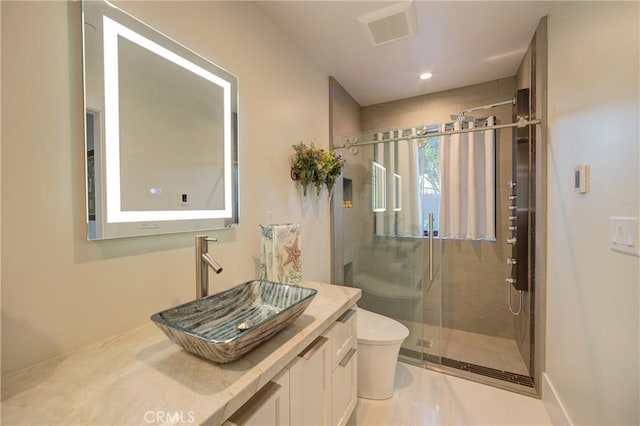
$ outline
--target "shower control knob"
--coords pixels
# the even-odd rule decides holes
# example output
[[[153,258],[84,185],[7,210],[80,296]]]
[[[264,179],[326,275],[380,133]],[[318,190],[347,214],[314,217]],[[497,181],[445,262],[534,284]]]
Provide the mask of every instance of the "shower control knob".
[[[515,238],[517,237],[513,237],[511,238],[507,238],[506,241],[507,244],[516,244],[517,239]]]
[[[516,265],[517,262],[515,258],[507,258],[506,261],[508,265]]]
[[[516,226],[509,226],[508,229],[510,231],[515,231],[517,229]]]
[[[517,209],[517,206],[513,205],[509,205],[508,208],[511,211],[513,211]]]
[[[517,216],[510,215],[509,217],[508,215],[508,219],[512,221],[517,220]]]
[[[510,284],[514,284],[516,283],[516,279],[512,278],[506,278],[505,281]]]
[[[512,200],[516,200],[517,196],[515,195],[511,195],[507,197],[509,198],[507,199]]]
[[[507,184],[508,188],[512,189],[516,187],[517,185],[517,183],[513,181],[508,181]]]

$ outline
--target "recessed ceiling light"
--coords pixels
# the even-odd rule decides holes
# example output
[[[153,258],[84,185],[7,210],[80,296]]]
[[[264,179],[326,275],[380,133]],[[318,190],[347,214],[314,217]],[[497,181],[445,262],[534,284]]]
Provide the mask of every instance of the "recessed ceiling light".
[[[427,72],[420,74],[420,79],[424,80],[428,79],[432,77],[432,73],[428,72]]]

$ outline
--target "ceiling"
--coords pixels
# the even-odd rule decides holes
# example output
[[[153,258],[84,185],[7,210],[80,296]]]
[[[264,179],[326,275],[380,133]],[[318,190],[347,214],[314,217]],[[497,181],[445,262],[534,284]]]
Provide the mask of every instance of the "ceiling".
[[[276,22],[287,35],[328,75],[335,77],[360,105],[364,106],[446,90],[515,75],[540,19],[548,13],[551,1],[431,1],[417,0],[414,4],[417,21],[417,32],[415,36],[377,46],[373,45],[366,26],[358,21],[358,17],[401,2],[379,1],[263,1],[257,2]],[[434,76],[428,80],[419,80],[419,74],[430,71]]]

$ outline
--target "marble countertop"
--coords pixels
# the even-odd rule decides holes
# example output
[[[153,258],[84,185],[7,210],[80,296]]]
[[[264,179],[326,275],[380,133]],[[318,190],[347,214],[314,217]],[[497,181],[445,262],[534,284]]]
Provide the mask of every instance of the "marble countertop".
[[[2,377],[1,422],[6,425],[29,424],[116,424],[120,425],[184,423],[191,424],[221,424],[289,363],[344,312],[360,298],[360,290],[341,286],[304,281],[303,286],[317,289],[318,293],[310,305],[296,321],[268,341],[233,363],[216,364],[187,353],[168,339],[152,322],[108,339],[93,344],[66,355],[38,364]]]

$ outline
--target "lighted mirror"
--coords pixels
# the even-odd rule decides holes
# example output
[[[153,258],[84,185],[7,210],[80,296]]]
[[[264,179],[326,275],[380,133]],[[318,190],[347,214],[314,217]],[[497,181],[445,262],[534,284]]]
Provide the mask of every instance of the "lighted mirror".
[[[386,168],[380,164],[374,161],[372,169],[372,190],[373,212],[382,212],[386,211]]]
[[[86,134],[87,216],[88,240],[227,228],[238,224],[237,99],[237,78],[233,75],[107,2],[86,0],[83,4],[84,70]]]
[[[401,197],[402,193],[401,194],[402,188],[402,179],[400,175],[396,173],[393,173],[393,211],[397,212],[402,210],[402,201]]]

